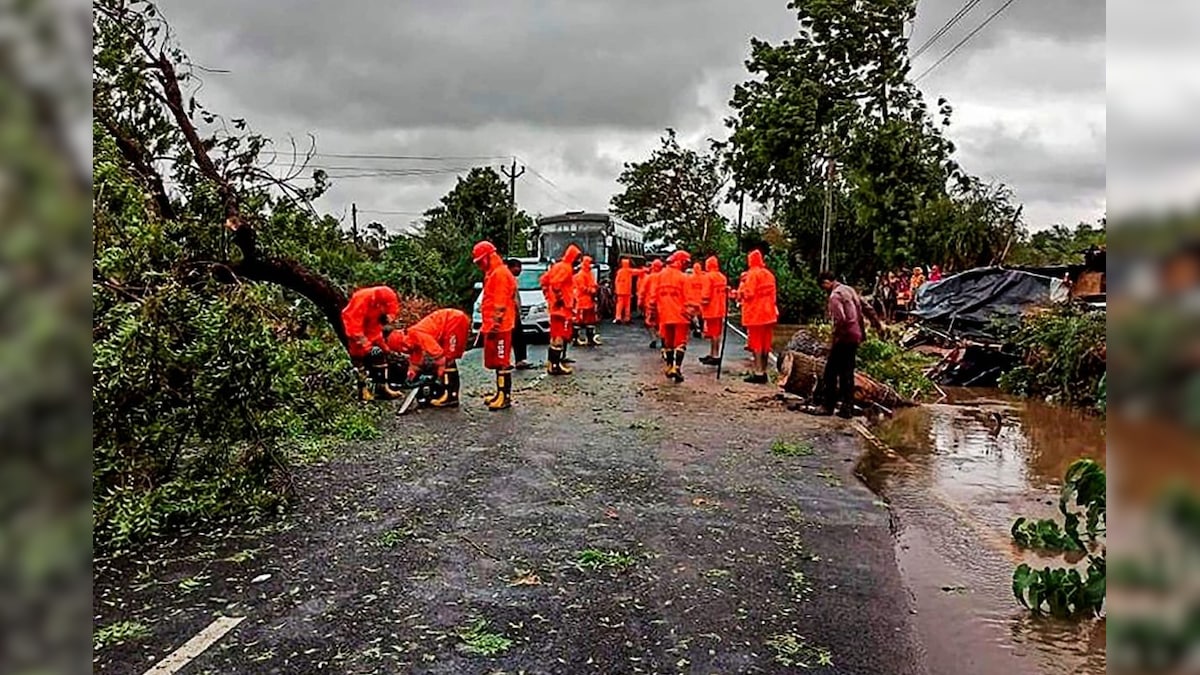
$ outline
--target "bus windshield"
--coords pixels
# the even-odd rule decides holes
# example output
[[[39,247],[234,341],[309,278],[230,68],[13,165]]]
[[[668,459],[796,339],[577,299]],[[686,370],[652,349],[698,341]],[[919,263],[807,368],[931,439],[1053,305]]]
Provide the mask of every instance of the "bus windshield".
[[[549,260],[559,260],[569,245],[573,243],[582,249],[585,255],[591,256],[597,261],[606,261],[606,254],[605,235],[601,232],[555,232],[544,234],[542,238],[542,257]]]
[[[518,289],[523,291],[540,290],[539,280],[546,270],[542,267],[527,267],[523,268],[517,280]]]

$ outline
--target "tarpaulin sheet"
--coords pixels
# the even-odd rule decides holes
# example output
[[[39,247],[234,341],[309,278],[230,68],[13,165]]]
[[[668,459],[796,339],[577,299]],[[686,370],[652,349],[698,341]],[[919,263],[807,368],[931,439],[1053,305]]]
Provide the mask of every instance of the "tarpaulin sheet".
[[[1024,271],[997,267],[973,269],[944,278],[937,282],[927,282],[917,289],[914,308],[910,314],[943,327],[953,334],[974,337],[992,337],[994,332],[991,328],[993,324],[1011,324],[1017,321],[1024,310],[1032,305],[1044,304],[1062,299],[1064,289],[1061,280]]]

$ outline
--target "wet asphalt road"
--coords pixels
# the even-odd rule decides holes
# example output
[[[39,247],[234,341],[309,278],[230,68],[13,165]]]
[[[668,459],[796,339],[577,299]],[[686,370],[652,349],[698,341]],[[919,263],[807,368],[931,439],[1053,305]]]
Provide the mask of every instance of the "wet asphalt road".
[[[852,475],[861,446],[846,423],[789,412],[771,398],[775,388],[742,384],[745,354],[732,334],[729,370],[721,382],[689,353],[684,384],[668,384],[641,331],[605,326],[603,347],[574,350],[576,374],[552,379],[537,371],[518,373],[515,409],[489,414],[478,399],[488,384],[475,352],[464,359],[464,406],[458,411],[421,410],[401,418],[389,415],[382,438],[348,447],[330,461],[296,470],[298,505],[280,524],[256,533],[203,539],[126,564],[126,572],[98,576],[95,605],[103,623],[133,618],[151,626],[147,640],[98,652],[96,672],[141,673],[220,615],[247,619],[188,665],[183,673],[427,672],[432,673],[783,673],[807,667],[830,673],[924,673],[923,658],[897,568],[887,508]],[[811,448],[789,457],[771,452],[776,441]],[[471,653],[470,645],[501,650],[494,657]]]

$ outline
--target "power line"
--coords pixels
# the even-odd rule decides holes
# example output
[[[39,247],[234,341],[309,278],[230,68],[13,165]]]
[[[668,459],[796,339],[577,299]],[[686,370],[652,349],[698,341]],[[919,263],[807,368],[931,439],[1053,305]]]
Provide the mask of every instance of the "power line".
[[[949,58],[959,49],[977,34],[993,20],[1012,4],[1016,0],[1008,0],[1002,5],[978,26],[964,37],[961,41],[956,44],[944,55],[933,64],[914,79],[914,83],[918,82]]]
[[[504,160],[509,159],[509,155],[433,155],[429,156],[376,154],[360,153],[313,153],[313,157],[348,159],[370,159],[416,161],[457,161],[480,160]]]
[[[952,16],[929,38],[911,54],[910,59],[915,59],[924,53],[936,42],[940,39],[973,9],[982,0],[969,0]]]

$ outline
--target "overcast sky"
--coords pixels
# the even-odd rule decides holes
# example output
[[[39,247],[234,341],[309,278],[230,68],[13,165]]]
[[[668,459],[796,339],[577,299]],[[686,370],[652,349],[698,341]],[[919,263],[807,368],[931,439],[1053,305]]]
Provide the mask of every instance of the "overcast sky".
[[[699,149],[708,136],[722,137],[733,85],[742,80],[750,36],[778,42],[794,33],[796,23],[784,0],[536,0],[412,2],[389,0],[318,1],[164,0],[163,10],[196,63],[228,73],[205,73],[201,97],[216,113],[242,118],[286,148],[287,137],[317,137],[318,164],[340,178],[319,206],[341,216],[356,201],[363,221],[378,220],[394,230],[411,221],[453,185],[454,171],[485,162],[498,166],[514,155],[530,168],[518,181],[518,205],[532,213],[606,208],[623,162],[645,158],[666,126],[677,128],[683,141]],[[1096,220],[1105,213],[1105,4],[1091,0],[1019,0],[918,83],[929,99],[946,96],[956,110],[949,134],[959,148],[959,162],[972,173],[1012,186],[1031,227]],[[914,75],[921,74],[1004,2],[982,0],[967,16],[912,63]],[[963,5],[962,0],[921,0],[910,42],[914,51]],[[369,159],[361,155],[437,157],[441,160]]]

